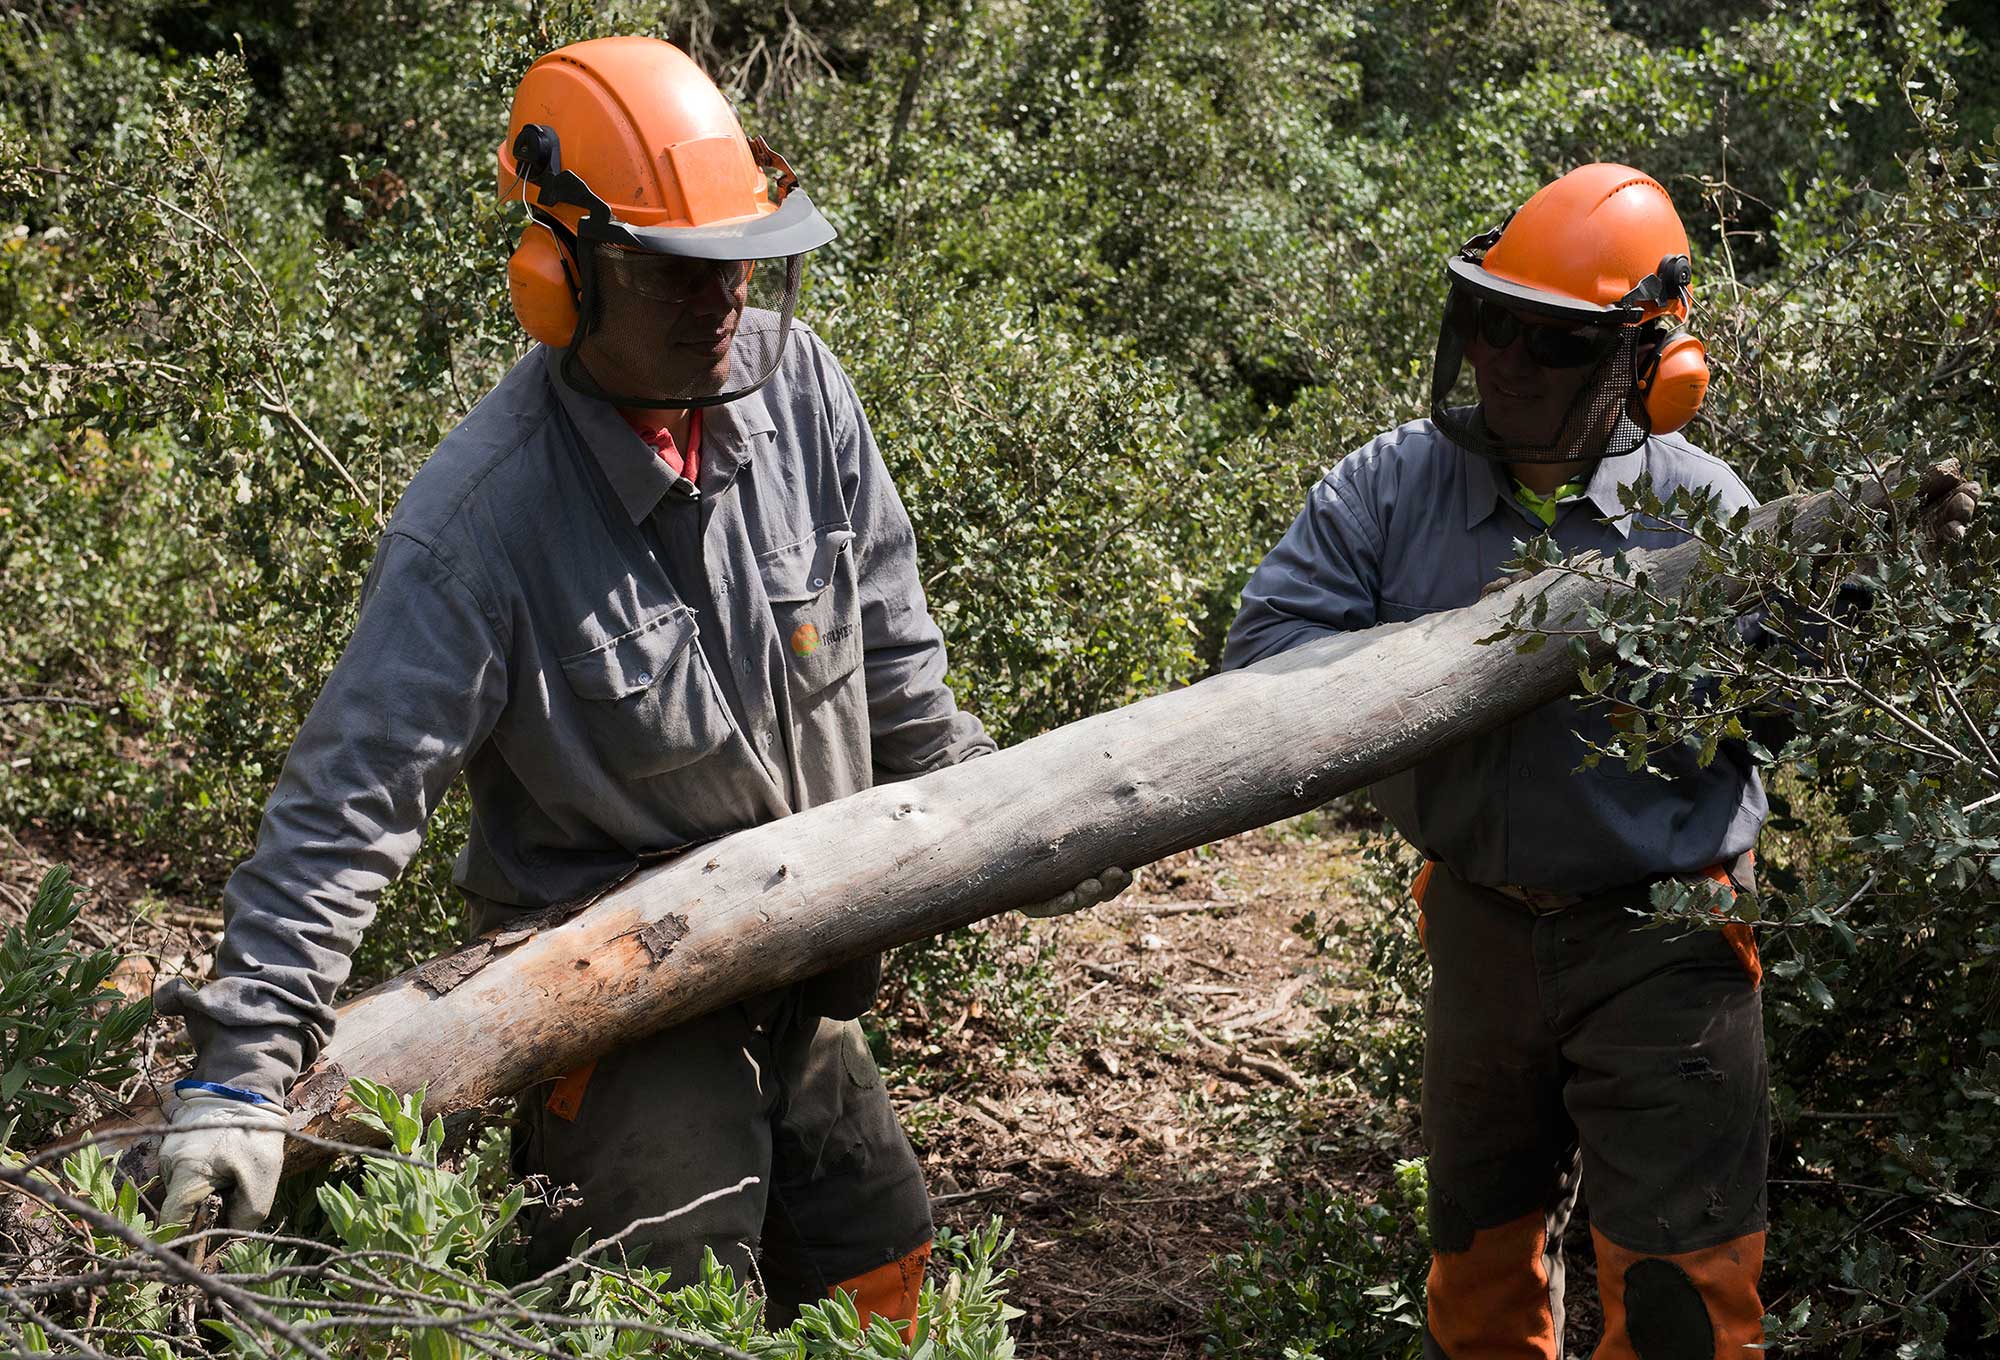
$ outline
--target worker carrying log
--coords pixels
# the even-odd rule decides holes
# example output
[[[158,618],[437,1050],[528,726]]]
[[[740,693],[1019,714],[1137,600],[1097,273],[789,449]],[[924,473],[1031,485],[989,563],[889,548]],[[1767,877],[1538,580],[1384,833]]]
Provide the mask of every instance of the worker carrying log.
[[[381,538],[351,639],[296,738],[263,817],[255,853],[227,881],[225,936],[208,986],[163,988],[159,1009],[186,1016],[199,1053],[160,1151],[171,1218],[222,1191],[232,1226],[267,1216],[282,1163],[286,1089],[330,1038],[334,997],[382,890],[415,854],[427,817],[463,772],[472,831],[453,873],[480,930],[601,893],[644,861],[868,788],[990,753],[994,743],[945,687],[946,651],[921,589],[912,530],[848,379],[821,341],[793,316],[804,256],[835,237],[786,161],[742,130],[717,86],[678,48],[647,37],[580,42],[538,60],[521,81],[498,155],[500,192],[530,216],[507,270],[513,309],[537,346],[445,438],[412,481]],[[558,1188],[529,1218],[531,1266],[559,1263],[580,1235],[602,1238],[753,1178],[753,1183],[621,1238],[686,1281],[709,1247],[743,1279],[756,1258],[776,1317],[843,1287],[867,1316],[911,1319],[933,1232],[927,1190],[854,1018],[872,1004],[879,954],[619,1047],[523,1097],[515,1167]],[[1047,905],[1050,912],[1091,905],[1130,881],[1110,869]]]
[[[1612,760],[1581,770],[1588,743],[1612,743],[1608,709],[1565,697],[1459,743],[1372,787],[1376,804],[1428,861],[1412,889],[1432,970],[1422,1091],[1432,1242],[1425,1357],[1459,1360],[1564,1356],[1562,1233],[1580,1189],[1586,1190],[1604,1319],[1597,1360],[1703,1360],[1761,1355],[1768,1082],[1756,946],[1746,924],[1688,933],[1643,928],[1653,883],[1710,879],[1727,893],[1753,892],[1752,854],[1767,802],[1745,746],[1725,743],[1707,767],[1678,747],[1637,773]],[[1561,177],[1450,257],[1429,416],[1381,435],[1337,463],[1248,583],[1223,662],[1237,668],[1319,637],[1471,605],[1514,555],[1514,541],[1547,533],[1565,553],[1671,547],[1687,534],[1634,512],[1633,483],[1712,497],[1726,511],[1756,503],[1731,469],[1678,434],[1700,407],[1710,378],[1701,343],[1685,330],[1692,300],[1688,239],[1667,192],[1650,177],[1623,165],[1589,164]],[[1940,541],[1964,538],[1979,488],[1949,474],[1926,482],[1923,518]]]

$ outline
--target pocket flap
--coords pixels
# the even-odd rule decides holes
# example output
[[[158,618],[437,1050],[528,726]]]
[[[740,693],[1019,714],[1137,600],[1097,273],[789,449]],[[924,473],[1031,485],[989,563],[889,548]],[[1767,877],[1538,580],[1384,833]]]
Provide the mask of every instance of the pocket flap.
[[[772,603],[794,603],[814,599],[832,582],[839,553],[847,550],[855,535],[845,524],[822,527],[798,542],[765,555],[758,562],[758,569],[764,583],[767,597]]]
[[[560,664],[573,691],[581,698],[612,702],[651,687],[698,632],[691,610],[682,606],[655,616],[595,649],[562,659]]]

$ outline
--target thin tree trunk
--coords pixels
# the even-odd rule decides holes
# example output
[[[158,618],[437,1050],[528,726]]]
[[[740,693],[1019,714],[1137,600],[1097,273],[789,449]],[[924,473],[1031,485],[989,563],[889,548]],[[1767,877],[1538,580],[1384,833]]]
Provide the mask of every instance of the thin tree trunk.
[[[1546,573],[1456,611],[1316,641],[1251,667],[1068,725],[989,757],[884,787],[732,835],[645,869],[585,908],[500,934],[395,978],[342,1006],[332,1042],[291,1094],[298,1124],[310,1134],[368,1143],[343,1092],[350,1077],[366,1077],[404,1092],[427,1088],[426,1112],[450,1116],[556,1075],[613,1046],[853,959],[1049,898],[1110,865],[1130,867],[1296,814],[1385,777],[1558,697],[1572,687],[1579,661],[1559,643],[1528,652],[1475,641],[1498,630],[1522,591],[1546,594],[1548,630],[1578,625],[1589,607],[1630,587],[1605,572],[1600,578]],[[1795,540],[1822,537],[1838,509],[1831,492],[1765,506],[1753,526],[1792,515]],[[1695,544],[1631,556],[1656,592],[1676,594],[1704,550]],[[324,1156],[295,1143],[299,1165]]]

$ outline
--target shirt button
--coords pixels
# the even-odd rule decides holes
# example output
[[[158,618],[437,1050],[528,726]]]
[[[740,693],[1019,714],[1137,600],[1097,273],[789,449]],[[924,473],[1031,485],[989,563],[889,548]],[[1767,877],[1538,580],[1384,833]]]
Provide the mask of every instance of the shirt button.
[[[1530,767],[1526,765],[1521,765],[1518,770],[1518,774],[1524,778],[1528,777],[1530,773]]]
[[[648,671],[641,671],[636,677],[636,682],[640,684],[650,684],[652,680],[652,674]]]
[[[823,588],[825,584],[824,578],[814,577],[811,582],[812,587],[816,589]]]

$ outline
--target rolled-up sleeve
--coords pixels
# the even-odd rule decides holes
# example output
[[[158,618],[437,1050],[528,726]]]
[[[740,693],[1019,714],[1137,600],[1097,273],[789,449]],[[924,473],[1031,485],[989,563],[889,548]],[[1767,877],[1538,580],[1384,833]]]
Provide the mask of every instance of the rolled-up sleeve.
[[[186,1017],[200,1053],[196,1076],[278,1097],[333,1033],[333,996],[350,971],[350,955],[375,913],[376,898],[417,853],[424,825],[469,756],[490,733],[507,699],[504,623],[427,544],[393,531],[384,538],[365,585],[355,632],[293,743],[262,819],[255,852],[230,878],[224,890],[225,930],[212,981],[196,992],[183,983],[162,988],[160,1009]]]
[[[930,614],[918,572],[914,531],[849,381],[829,355],[823,357],[833,425],[855,539],[872,761],[879,782],[906,778],[994,751],[995,745],[977,718],[959,708],[945,681],[947,661],[943,635]]]
[[[1372,627],[1378,622],[1378,598],[1383,538],[1362,458],[1351,457],[1342,461],[1314,487],[1305,506],[1278,544],[1266,555],[1245,586],[1239,613],[1230,630],[1222,658],[1223,669],[1234,669],[1282,652],[1320,636]]]

